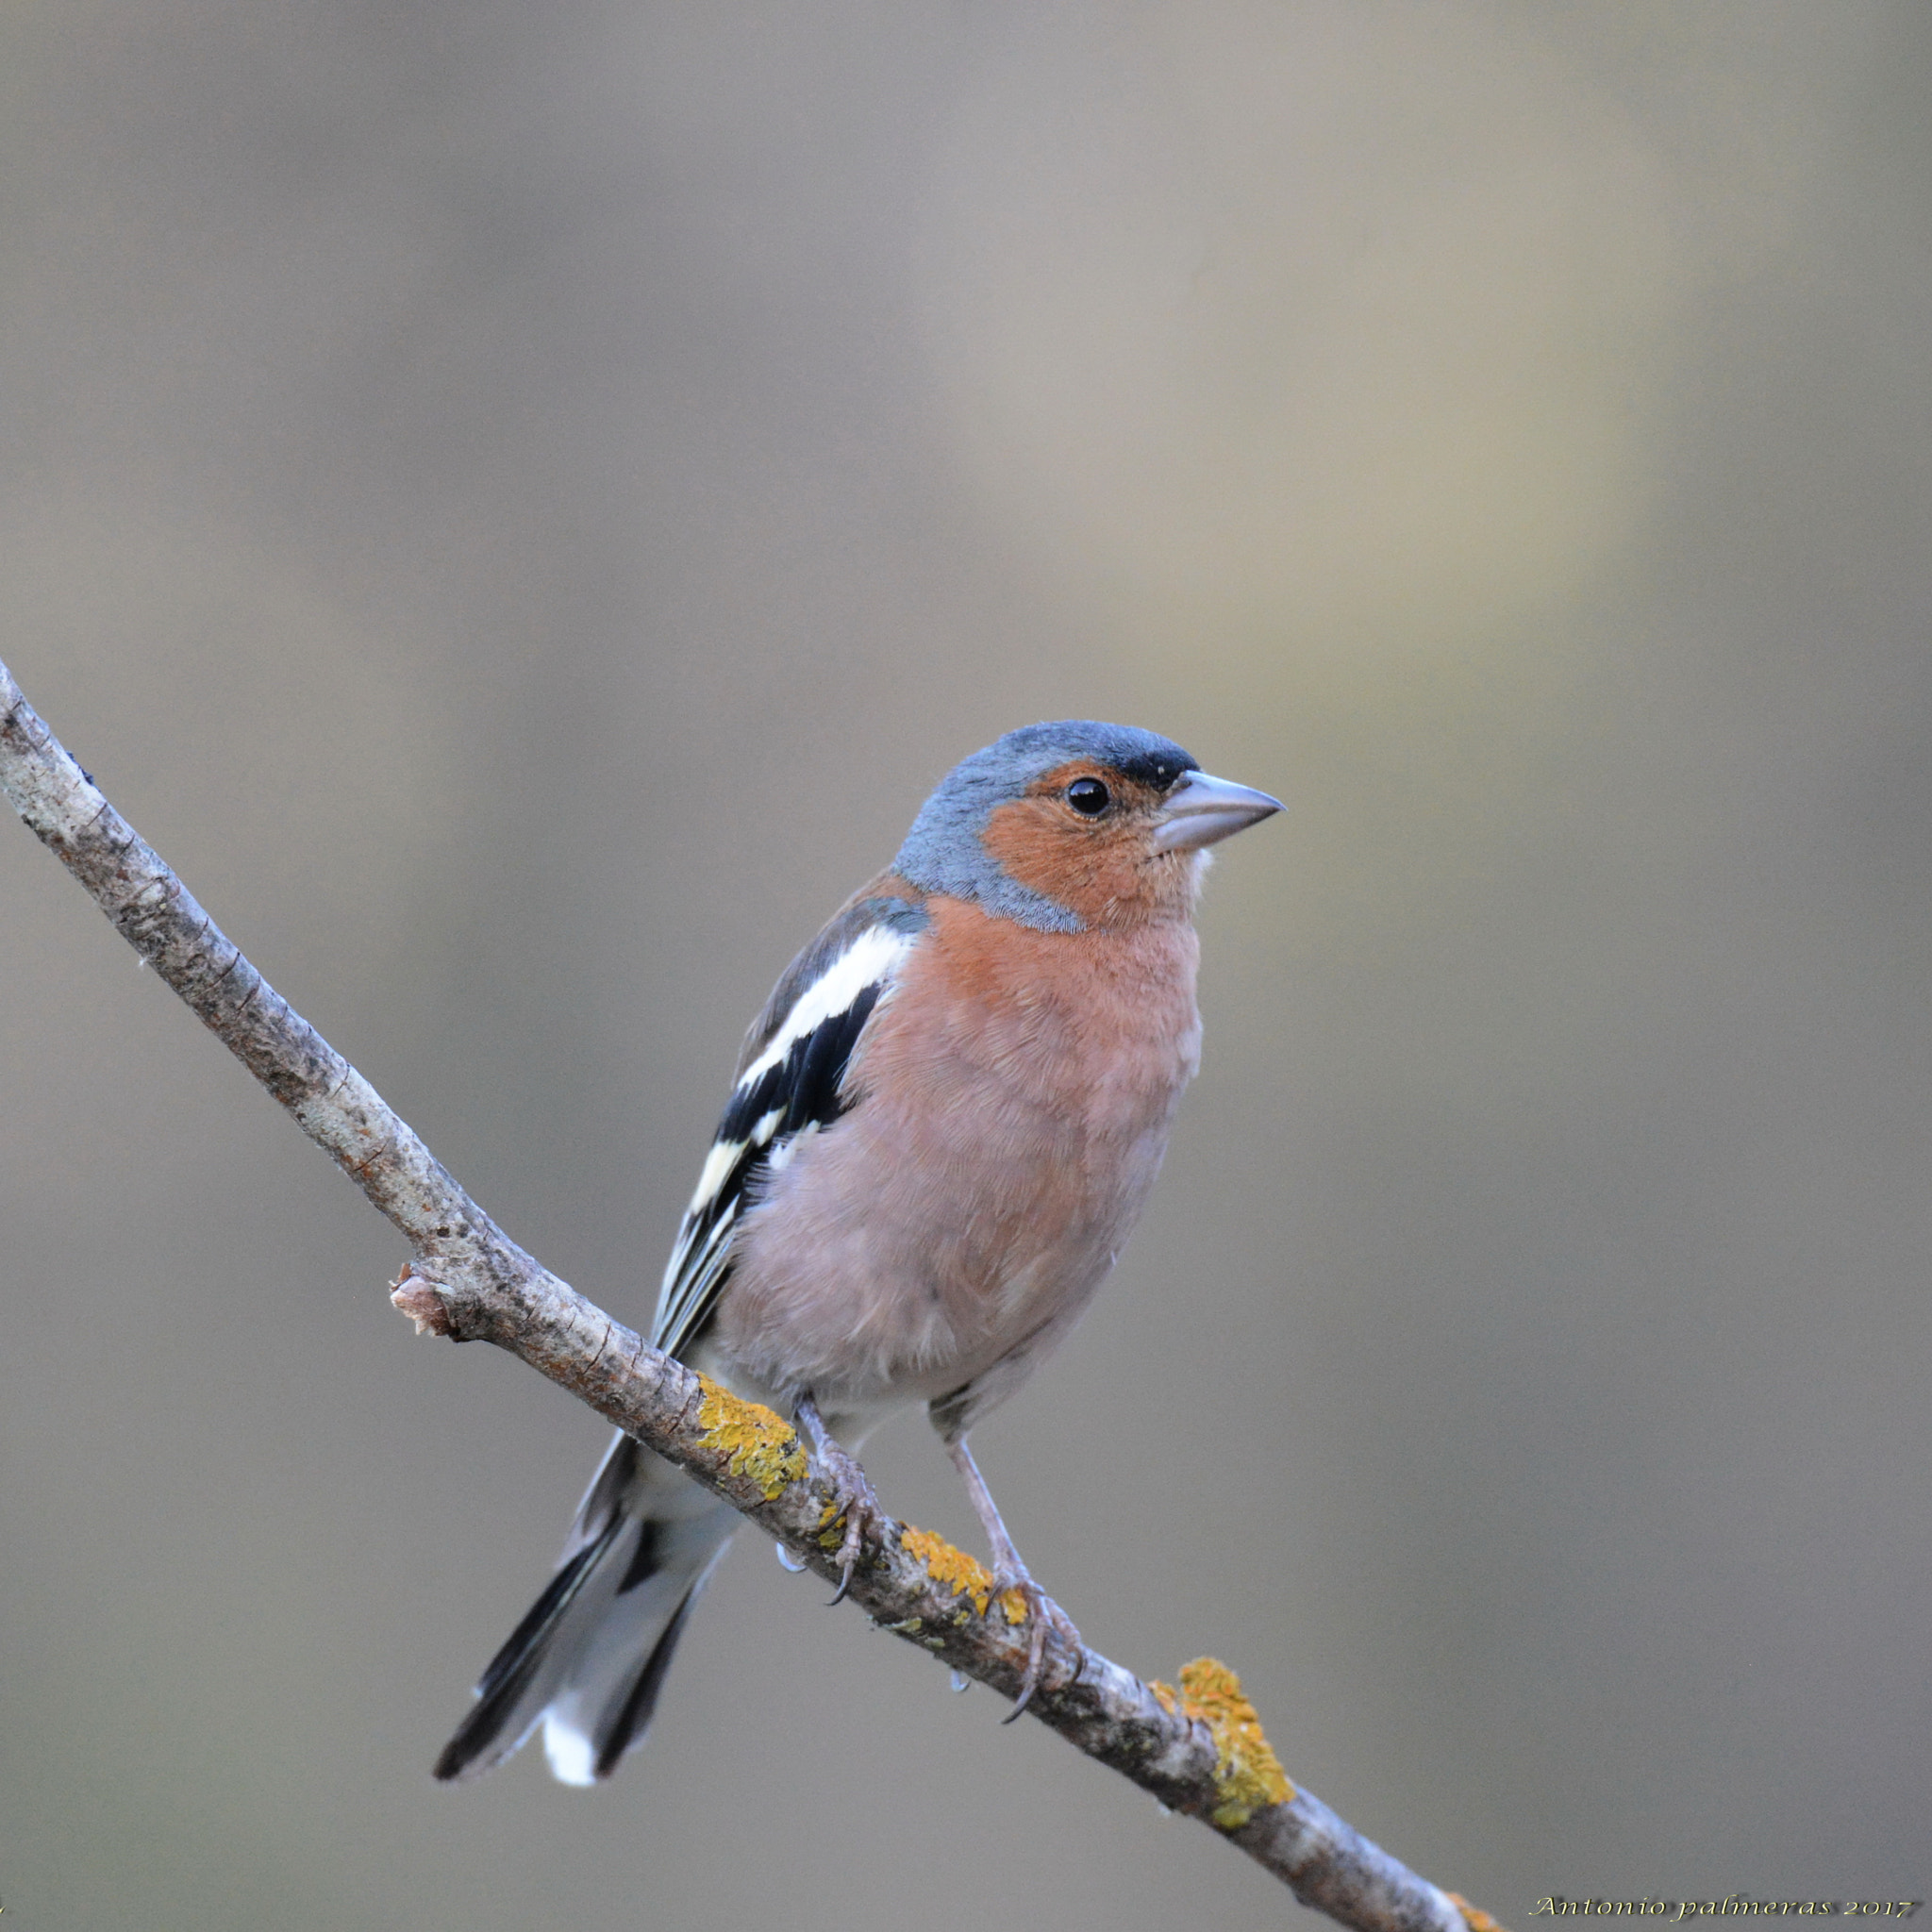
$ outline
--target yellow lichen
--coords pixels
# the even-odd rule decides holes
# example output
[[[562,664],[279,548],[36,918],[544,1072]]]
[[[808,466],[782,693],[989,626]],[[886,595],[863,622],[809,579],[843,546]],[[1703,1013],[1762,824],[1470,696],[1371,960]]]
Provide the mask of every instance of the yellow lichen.
[[[908,1524],[901,1532],[901,1546],[921,1562],[934,1581],[957,1595],[970,1597],[977,1613],[984,1615],[988,1606],[992,1578],[978,1561],[937,1535]]]
[[[1252,1704],[1243,1695],[1239,1678],[1227,1666],[1208,1657],[1186,1664],[1180,1672],[1179,1714],[1207,1723],[1217,1747],[1215,1780],[1218,1802],[1210,1816],[1215,1826],[1231,1832],[1247,1824],[1257,1811],[1291,1800],[1295,1790],[1270,1744]],[[1164,1707],[1173,1709],[1174,1691],[1163,1684],[1149,1686]]]
[[[842,1547],[844,1531],[845,1516],[835,1504],[826,1504],[819,1521],[817,1540],[821,1547],[828,1552],[837,1552]]]
[[[984,1617],[991,1598],[993,1578],[982,1564],[935,1534],[907,1524],[901,1535],[901,1544],[924,1565],[931,1578],[956,1595],[969,1598],[975,1611]],[[996,1600],[1008,1624],[1016,1628],[1024,1624],[1027,1615],[1024,1594],[1015,1589],[1007,1591]]]
[[[773,1410],[740,1398],[708,1377],[699,1375],[703,1397],[699,1412],[703,1444],[728,1456],[728,1473],[753,1481],[768,1501],[775,1499],[789,1484],[808,1474],[807,1459],[794,1432]]]

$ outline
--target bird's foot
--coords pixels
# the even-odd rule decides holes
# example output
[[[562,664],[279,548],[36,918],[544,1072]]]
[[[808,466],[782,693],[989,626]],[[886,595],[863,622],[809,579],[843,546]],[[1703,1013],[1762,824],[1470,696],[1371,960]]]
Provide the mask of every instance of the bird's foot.
[[[856,1567],[863,1557],[868,1536],[876,1542],[887,1517],[881,1504],[859,1464],[840,1449],[838,1455],[841,1467],[821,1469],[835,1491],[834,1513],[827,1521],[835,1524],[842,1514],[845,1528],[835,1560],[841,1569],[841,1581],[829,1606],[840,1604],[847,1594]]]
[[[967,1444],[965,1435],[947,1436],[948,1452],[964,1479],[974,1508],[989,1538],[992,1555],[991,1597],[999,1601],[1015,1592],[1023,1600],[1029,1635],[1028,1658],[1013,1710],[1002,1722],[1012,1723],[1025,1710],[1041,1683],[1049,1635],[1074,1659],[1064,1688],[1078,1682],[1085,1654],[1079,1632],[1062,1609],[1037,1585],[1017,1551]]]
[[[833,1490],[834,1505],[824,1520],[828,1527],[843,1518],[843,1535],[834,1558],[841,1573],[839,1587],[827,1607],[835,1607],[846,1597],[857,1566],[863,1558],[868,1536],[876,1542],[888,1517],[861,1466],[826,1429],[814,1403],[807,1396],[796,1405],[798,1422],[807,1438],[817,1472]]]
[[[1043,1680],[1045,1655],[1049,1636],[1074,1659],[1067,1686],[1078,1681],[1084,1646],[1080,1633],[1065,1611],[1040,1587],[1011,1549],[995,1558],[991,1597],[997,1603],[1011,1592],[1024,1601],[1028,1640],[1027,1664],[1014,1707],[1001,1722],[1010,1724],[1024,1713]]]

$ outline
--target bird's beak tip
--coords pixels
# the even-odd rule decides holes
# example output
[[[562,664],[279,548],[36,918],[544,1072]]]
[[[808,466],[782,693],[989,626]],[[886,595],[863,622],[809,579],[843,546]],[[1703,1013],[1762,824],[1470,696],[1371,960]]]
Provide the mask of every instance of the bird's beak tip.
[[[1262,791],[1196,771],[1186,773],[1167,798],[1163,821],[1155,833],[1156,848],[1162,851],[1201,850],[1284,809],[1281,801]]]

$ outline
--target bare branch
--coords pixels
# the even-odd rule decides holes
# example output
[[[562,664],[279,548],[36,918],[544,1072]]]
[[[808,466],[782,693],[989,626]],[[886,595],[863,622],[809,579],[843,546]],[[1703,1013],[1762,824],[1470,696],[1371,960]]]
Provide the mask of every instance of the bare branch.
[[[55,740],[0,663],[0,789],[135,948],[405,1236],[412,1253],[391,1299],[425,1333],[491,1341],[516,1355],[730,1503],[830,1581],[840,1523],[830,1489],[813,1475],[792,1428],[770,1411],[740,1400],[644,1342],[537,1263],[497,1227],[359,1074],[277,994]],[[1053,1644],[1030,1713],[1091,1757],[1118,1770],[1168,1807],[1201,1819],[1290,1885],[1303,1903],[1360,1932],[1502,1932],[1488,1916],[1417,1876],[1287,1779],[1232,1672],[1208,1658],[1185,1667],[1177,1689],[1143,1681],[1095,1652]],[[880,1549],[858,1567],[849,1594],[875,1622],[1011,1699],[1027,1663],[1026,1635],[979,1564],[931,1534],[888,1522]]]

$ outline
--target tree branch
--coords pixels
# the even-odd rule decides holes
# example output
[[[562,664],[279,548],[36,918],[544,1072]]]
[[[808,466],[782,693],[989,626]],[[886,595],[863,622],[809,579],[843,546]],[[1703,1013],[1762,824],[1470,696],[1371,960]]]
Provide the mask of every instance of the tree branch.
[[[773,1412],[741,1401],[646,1343],[552,1274],[501,1232],[359,1074],[277,994],[55,740],[0,663],[0,786],[21,817],[86,888],[119,931],[405,1236],[411,1253],[391,1299],[424,1332],[491,1342],[515,1354],[737,1507],[829,1581],[840,1539],[831,1490],[811,1474],[796,1435]],[[1501,1932],[1487,1915],[1421,1879],[1287,1779],[1232,1672],[1208,1658],[1185,1667],[1178,1689],[1143,1681],[1094,1652],[1052,1645],[1031,1715],[1169,1807],[1201,1819],[1290,1885],[1303,1903],[1360,1932]],[[880,1548],[858,1568],[849,1594],[874,1621],[1011,1699],[1027,1664],[1026,1637],[974,1560],[924,1531],[888,1523]]]

